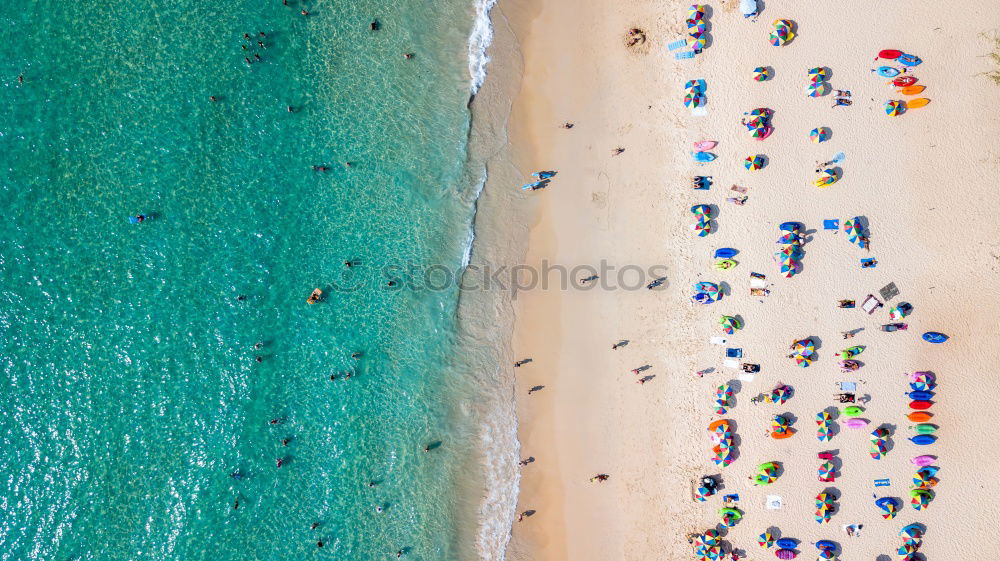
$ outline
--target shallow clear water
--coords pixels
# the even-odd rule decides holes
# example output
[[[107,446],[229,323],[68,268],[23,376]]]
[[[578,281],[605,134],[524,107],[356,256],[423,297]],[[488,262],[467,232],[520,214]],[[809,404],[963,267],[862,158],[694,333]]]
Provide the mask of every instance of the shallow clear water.
[[[454,406],[472,391],[454,363],[456,293],[451,287],[437,291],[388,288],[381,269],[389,263],[461,267],[480,173],[466,168],[468,82],[466,44],[473,14],[468,0],[414,1],[260,1],[17,0],[0,4],[0,209],[0,448],[0,560],[386,559],[405,548],[410,559],[457,559],[456,517],[467,516],[453,493],[473,443],[470,419]],[[304,300],[315,287],[327,289],[327,300],[310,307]],[[151,220],[131,226],[128,215],[150,214]],[[352,379],[329,380],[331,373],[354,370]],[[374,17],[383,25],[376,34],[367,27]]]

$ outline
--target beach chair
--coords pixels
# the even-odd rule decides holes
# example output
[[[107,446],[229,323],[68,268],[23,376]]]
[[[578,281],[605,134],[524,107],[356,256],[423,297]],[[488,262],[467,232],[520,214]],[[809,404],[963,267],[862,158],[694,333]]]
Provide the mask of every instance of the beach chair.
[[[890,283],[880,289],[879,293],[883,300],[887,302],[896,296],[899,295],[899,291],[895,284],[896,283]]]
[[[862,305],[862,309],[870,315],[879,308],[883,306],[882,302],[877,299],[874,295],[869,294],[863,302]]]
[[[687,39],[681,38],[667,44],[668,51],[673,51],[683,47],[687,45]]]

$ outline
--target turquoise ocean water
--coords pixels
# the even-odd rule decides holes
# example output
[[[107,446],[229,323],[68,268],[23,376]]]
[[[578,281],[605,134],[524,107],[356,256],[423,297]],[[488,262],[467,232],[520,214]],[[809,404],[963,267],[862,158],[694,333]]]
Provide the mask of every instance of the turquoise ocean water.
[[[474,512],[455,494],[474,445],[475,430],[454,405],[474,392],[456,361],[456,290],[421,290],[387,286],[380,269],[391,263],[462,267],[482,171],[467,157],[469,78],[467,47],[475,13],[471,0],[400,1],[250,0],[14,0],[0,4],[0,295],[0,560],[183,560],[388,559],[402,548],[410,559],[445,560],[467,558],[455,528]],[[327,290],[328,299],[312,307],[304,301],[316,286]],[[132,226],[126,217],[140,212],[152,218]],[[354,376],[331,381],[329,375],[348,371]]]

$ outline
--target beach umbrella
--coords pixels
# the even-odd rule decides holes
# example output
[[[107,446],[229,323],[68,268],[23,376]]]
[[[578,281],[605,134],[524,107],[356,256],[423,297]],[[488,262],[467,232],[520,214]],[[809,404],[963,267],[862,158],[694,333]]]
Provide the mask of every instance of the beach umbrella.
[[[775,388],[771,393],[772,402],[780,404],[784,404],[791,397],[792,393],[791,387],[786,385],[782,385]]]
[[[711,218],[711,214],[712,210],[709,205],[702,204],[698,204],[691,207],[691,212],[698,216],[703,216],[707,218]]]
[[[919,545],[912,543],[908,543],[898,547],[897,554],[901,556],[906,555],[910,555],[917,552],[919,548]]]
[[[805,93],[810,97],[819,97],[827,94],[830,86],[825,82],[815,82],[817,83],[812,83],[805,88]]]
[[[836,554],[833,550],[825,549],[818,552],[818,558],[822,560],[830,560],[834,559]]]
[[[690,35],[687,40],[688,45],[692,50],[699,51],[704,49],[707,43],[705,37],[702,35],[694,36],[696,35]]]
[[[769,36],[770,43],[774,46],[782,46],[794,37],[794,34],[791,30],[790,26],[786,25],[776,25],[775,28]]]
[[[830,461],[826,461],[819,467],[818,472],[818,478],[822,481],[826,481],[834,479],[835,471],[834,464]]]
[[[889,436],[889,431],[885,428],[881,427],[874,430],[871,434],[873,441],[879,439],[883,439]]]
[[[730,316],[721,316],[719,322],[723,330],[727,334],[734,334],[735,330],[742,328],[741,322],[737,318]]]
[[[883,511],[882,518],[889,519],[894,518],[900,505],[899,501],[890,497],[883,497],[875,500],[875,505]]]
[[[704,237],[711,233],[712,228],[710,220],[700,220],[692,226],[693,230],[698,237]]]
[[[727,527],[733,527],[739,522],[742,517],[742,512],[737,509],[726,507],[728,508],[723,508],[718,511],[723,525]]]
[[[926,372],[916,372],[910,375],[911,384],[911,388],[917,391],[929,391],[933,390],[936,384],[933,374]]]
[[[696,105],[700,103],[701,94],[696,92],[688,92],[685,96],[683,100],[684,107],[689,107],[689,109],[692,105]]]
[[[870,446],[870,454],[873,459],[878,460],[887,453],[887,446],[885,441],[881,439],[873,440]]]
[[[885,107],[885,111],[887,115],[892,116],[897,116],[905,111],[905,103],[901,101],[893,101],[891,100],[886,102]]]
[[[719,531],[715,529],[710,529],[705,531],[701,537],[702,543],[708,546],[715,546],[720,545],[721,539],[721,535]]]
[[[758,485],[768,485],[774,482],[777,478],[777,472],[778,470],[777,465],[773,462],[768,462],[758,466],[758,472],[754,479],[754,483]]]
[[[710,282],[703,282],[698,283],[694,285],[694,289],[698,292],[707,294],[714,299],[718,299],[719,293],[719,287],[717,284]]]
[[[770,76],[770,72],[768,68],[764,67],[756,67],[753,72],[753,79],[756,81],[763,81],[767,80]]]
[[[827,76],[827,72],[826,68],[820,67],[815,67],[807,70],[807,75],[810,81],[817,82],[825,80]]]
[[[830,132],[828,128],[824,127],[819,127],[812,130],[809,135],[810,139],[815,143],[820,143],[825,141],[830,137]]]
[[[747,113],[752,117],[761,117],[766,120],[770,118],[771,114],[771,110],[767,108],[756,108]]]
[[[690,35],[700,35],[705,33],[707,29],[707,25],[704,19],[700,19],[696,20],[687,22],[688,25],[687,30]]]
[[[816,522],[822,524],[830,522],[831,515],[830,511],[817,510],[815,514],[815,518]]]
[[[818,187],[824,187],[832,184],[836,182],[838,178],[835,170],[831,169],[824,169],[820,174],[814,182],[814,185]]]
[[[938,481],[935,476],[938,471],[938,468],[933,466],[927,466],[918,470],[913,477],[913,484],[918,487],[932,487],[936,485]]]
[[[743,122],[748,131],[753,131],[754,129],[767,126],[767,121],[765,117],[759,116],[755,116]]]
[[[705,6],[703,5],[696,4],[690,6],[687,13],[687,20],[693,20],[697,21],[703,19],[705,14]]]
[[[900,530],[899,535],[904,537],[906,539],[919,539],[923,536],[923,531],[920,525],[916,524],[911,524],[904,527]]]
[[[760,124],[750,129],[751,137],[756,138],[762,139],[767,137],[770,132],[770,128],[766,124],[760,123]]]
[[[796,245],[796,246],[801,244],[801,235],[796,232],[787,232],[777,239],[776,243],[786,245]],[[789,254],[797,252],[797,248],[784,248],[789,250]]]
[[[713,491],[705,487],[698,487],[695,493],[695,497],[697,501],[702,502],[706,501],[707,497],[711,496],[715,493]]]
[[[831,510],[833,509],[836,498],[834,495],[827,493],[820,493],[815,497],[816,504],[816,508],[822,511]]]
[[[761,155],[754,155],[746,158],[745,161],[745,168],[749,170],[757,170],[761,169],[764,165],[764,157]]]
[[[759,537],[758,542],[760,546],[765,548],[769,548],[773,546],[775,541],[771,533],[767,532],[763,532]]]
[[[862,247],[864,242],[860,241],[863,236],[863,229],[859,218],[857,217],[853,219],[845,220],[843,228],[850,243],[857,244]]]

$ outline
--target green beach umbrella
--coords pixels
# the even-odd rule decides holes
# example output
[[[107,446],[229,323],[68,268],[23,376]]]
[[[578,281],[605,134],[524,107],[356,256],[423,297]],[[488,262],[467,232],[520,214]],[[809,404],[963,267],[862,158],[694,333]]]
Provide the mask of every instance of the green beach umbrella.
[[[725,315],[720,318],[719,322],[723,330],[727,334],[734,334],[736,329],[741,329],[742,325],[740,321],[736,318],[732,316],[725,316]]]

